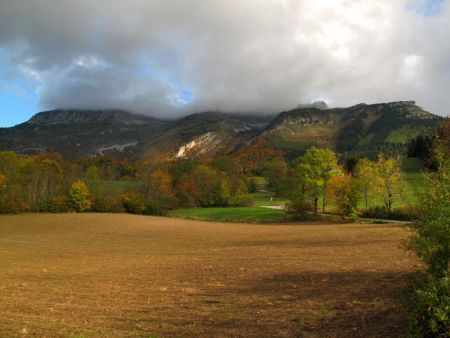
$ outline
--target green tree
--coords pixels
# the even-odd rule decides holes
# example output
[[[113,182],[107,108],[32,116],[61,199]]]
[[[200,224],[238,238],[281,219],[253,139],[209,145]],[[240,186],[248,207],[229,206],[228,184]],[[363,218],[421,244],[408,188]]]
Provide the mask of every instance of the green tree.
[[[267,188],[278,196],[287,196],[286,176],[288,172],[288,167],[286,161],[281,158],[275,158],[266,163],[264,172],[267,183]]]
[[[420,218],[415,223],[416,234],[413,240],[414,246],[419,256],[424,260],[428,267],[429,273],[436,277],[441,277],[448,273],[450,258],[450,158],[445,159],[443,153],[441,152],[436,156],[439,160],[439,168],[436,173],[432,173],[425,177],[426,183],[426,188],[420,197],[420,201],[418,206]]]
[[[414,225],[415,233],[410,243],[420,257],[427,265],[427,277],[424,283],[417,288],[413,302],[412,326],[416,336],[425,337],[450,337],[450,277],[449,273],[450,253],[450,153],[446,154],[442,148],[437,150],[436,155],[438,166],[437,172],[429,174],[426,178],[426,188],[421,195],[418,207],[420,216]]]
[[[76,211],[81,212],[89,210],[91,203],[89,199],[89,192],[88,188],[84,182],[80,180],[76,180],[71,186],[69,192],[70,203]]]
[[[305,155],[301,157],[300,162],[297,168],[297,174],[302,191],[311,195],[314,206],[314,210],[317,214],[319,196],[322,195],[322,209],[324,213],[327,202],[327,196],[326,192],[329,179],[334,176],[340,175],[341,171],[338,166],[336,154],[331,150],[324,148],[318,148],[313,146],[306,151]]]

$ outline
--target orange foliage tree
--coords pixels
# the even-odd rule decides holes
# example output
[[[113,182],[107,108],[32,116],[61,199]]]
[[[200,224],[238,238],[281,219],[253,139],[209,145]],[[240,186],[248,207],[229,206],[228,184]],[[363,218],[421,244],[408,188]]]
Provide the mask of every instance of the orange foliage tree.
[[[264,163],[267,161],[277,157],[281,158],[283,155],[283,153],[268,146],[266,141],[261,138],[255,142],[249,145],[244,147],[237,152],[234,157],[240,164],[242,168],[244,174],[254,174],[258,175],[262,172]]]
[[[160,170],[156,170],[143,177],[143,188],[144,194],[147,198],[149,204],[149,208],[151,209],[156,213],[161,213],[167,210],[172,209],[176,207],[177,203],[176,197],[172,189],[172,180],[170,174],[167,173]]]

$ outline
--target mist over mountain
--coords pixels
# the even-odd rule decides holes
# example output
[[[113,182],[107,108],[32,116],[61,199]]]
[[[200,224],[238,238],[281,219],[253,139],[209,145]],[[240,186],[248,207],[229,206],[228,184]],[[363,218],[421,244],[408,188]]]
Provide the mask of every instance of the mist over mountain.
[[[9,128],[0,128],[0,150],[12,150],[22,154],[29,154],[41,152],[59,152],[69,158],[78,158],[90,156],[110,156],[133,159],[140,158],[151,151],[166,154],[167,158],[191,157],[220,154],[231,154],[236,150],[261,139],[269,146],[287,153],[291,158],[300,155],[307,147],[314,145],[328,147],[342,153],[352,154],[356,156],[372,156],[381,151],[389,153],[404,153],[409,141],[420,134],[425,134],[443,119],[438,116],[430,113],[417,106],[413,100],[375,104],[360,104],[346,108],[327,108],[322,102],[309,105],[301,105],[295,109],[271,115],[231,114],[216,112],[197,113],[182,118],[168,120],[149,117],[120,110],[55,110],[38,113],[25,123]]]

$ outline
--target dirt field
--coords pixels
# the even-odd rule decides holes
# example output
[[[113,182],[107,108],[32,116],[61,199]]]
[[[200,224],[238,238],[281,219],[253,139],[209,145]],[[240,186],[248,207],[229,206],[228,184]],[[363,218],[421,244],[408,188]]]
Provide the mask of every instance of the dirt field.
[[[407,325],[407,314],[400,303],[401,291],[418,262],[399,247],[407,234],[405,229],[391,225],[341,224],[258,225],[217,223],[153,217],[114,214],[83,214],[39,215],[0,216],[0,336],[131,337],[197,337],[248,336],[267,337],[285,336],[310,337],[386,337],[402,336]]]

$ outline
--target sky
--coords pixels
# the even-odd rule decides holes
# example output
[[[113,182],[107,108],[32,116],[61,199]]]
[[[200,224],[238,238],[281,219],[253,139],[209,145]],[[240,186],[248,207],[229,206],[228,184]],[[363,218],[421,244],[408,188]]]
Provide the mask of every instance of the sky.
[[[116,108],[163,118],[172,118],[203,111],[215,111],[249,113],[275,113],[294,108],[299,104],[322,100],[334,107],[403,100],[414,100],[426,110],[445,116],[450,113],[450,0],[244,0],[38,0],[0,0],[0,127],[11,126],[25,121],[38,111],[61,108],[100,109]]]

